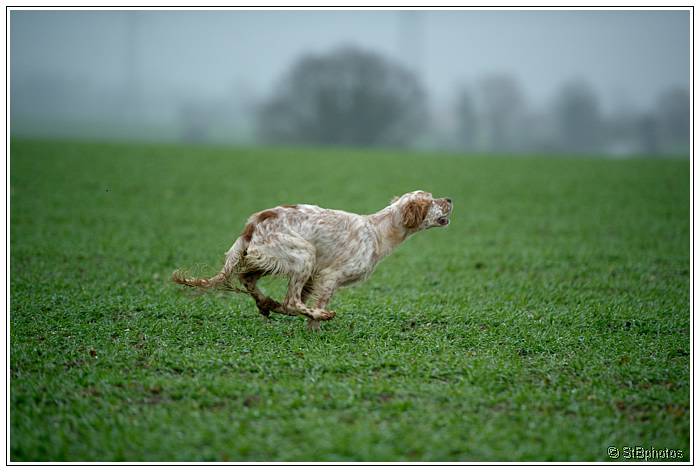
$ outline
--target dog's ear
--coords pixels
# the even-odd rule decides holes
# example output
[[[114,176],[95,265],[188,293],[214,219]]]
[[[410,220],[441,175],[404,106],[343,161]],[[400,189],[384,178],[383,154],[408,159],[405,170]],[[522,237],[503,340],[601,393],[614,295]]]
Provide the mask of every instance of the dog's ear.
[[[413,229],[418,228],[427,215],[430,205],[430,201],[426,199],[416,199],[408,202],[401,210],[402,222],[406,228]]]

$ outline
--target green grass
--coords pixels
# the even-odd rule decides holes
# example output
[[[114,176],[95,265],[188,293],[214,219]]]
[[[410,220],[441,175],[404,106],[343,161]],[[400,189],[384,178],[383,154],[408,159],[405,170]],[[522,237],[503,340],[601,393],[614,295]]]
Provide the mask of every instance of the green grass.
[[[11,150],[11,262],[10,367],[11,461],[515,461],[605,461],[608,446],[680,449],[689,459],[689,162],[685,160],[627,160],[483,157],[370,151],[228,149],[167,146],[14,141]],[[339,292],[330,306],[339,314],[318,333],[307,333],[303,319],[276,315],[270,323],[263,322],[250,298],[234,295],[191,296],[168,281],[173,269],[184,266],[214,273],[251,212],[284,203],[310,203],[362,213],[380,210],[393,195],[420,188],[455,200],[452,225],[415,235],[381,264],[368,282]],[[268,281],[267,289],[279,294],[282,284]]]

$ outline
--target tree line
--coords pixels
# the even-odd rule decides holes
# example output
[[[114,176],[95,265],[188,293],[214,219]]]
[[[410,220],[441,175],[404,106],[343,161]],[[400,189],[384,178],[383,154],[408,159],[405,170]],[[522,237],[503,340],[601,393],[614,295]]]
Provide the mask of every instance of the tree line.
[[[375,53],[351,47],[344,47],[327,53],[303,57],[291,67],[272,96],[260,105],[257,116],[258,138],[265,143],[289,145],[331,145],[365,147],[414,147],[429,141],[431,147],[467,152],[490,153],[641,154],[687,154],[689,150],[690,115],[688,90],[680,88],[668,90],[658,96],[653,109],[640,112],[626,110],[604,113],[594,89],[583,80],[575,80],[562,85],[549,105],[539,111],[529,107],[519,83],[510,75],[491,75],[458,90],[444,119],[438,120],[431,114],[428,95],[418,76],[408,69]]]

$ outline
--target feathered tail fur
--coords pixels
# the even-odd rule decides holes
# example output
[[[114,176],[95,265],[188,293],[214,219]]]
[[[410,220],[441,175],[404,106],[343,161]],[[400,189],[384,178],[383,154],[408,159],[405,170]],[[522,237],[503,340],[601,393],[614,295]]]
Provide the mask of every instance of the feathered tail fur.
[[[207,289],[228,286],[228,282],[231,275],[235,272],[238,265],[241,260],[242,256],[248,245],[246,241],[242,237],[237,239],[233,245],[226,254],[226,258],[223,266],[219,273],[209,278],[188,278],[183,270],[176,270],[172,276],[172,280],[176,283],[187,286]]]

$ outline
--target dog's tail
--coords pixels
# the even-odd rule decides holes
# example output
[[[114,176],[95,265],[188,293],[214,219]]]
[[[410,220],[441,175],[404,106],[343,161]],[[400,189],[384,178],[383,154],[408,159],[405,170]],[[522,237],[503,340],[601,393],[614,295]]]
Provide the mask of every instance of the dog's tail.
[[[187,286],[207,289],[227,286],[230,277],[235,272],[248,245],[248,242],[243,237],[239,237],[226,254],[224,265],[220,271],[215,275],[209,278],[188,278],[183,270],[177,270],[172,274],[172,279],[175,283]]]

